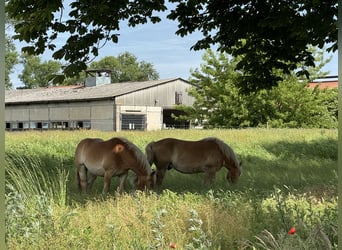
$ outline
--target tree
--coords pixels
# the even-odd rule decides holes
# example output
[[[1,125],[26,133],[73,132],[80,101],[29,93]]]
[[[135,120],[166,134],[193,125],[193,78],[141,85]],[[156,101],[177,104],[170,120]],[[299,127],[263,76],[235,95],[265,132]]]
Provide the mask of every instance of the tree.
[[[238,88],[235,87],[234,82],[238,79],[239,74],[233,70],[237,62],[234,58],[230,57],[223,53],[216,54],[211,50],[207,50],[203,56],[204,64],[201,64],[201,70],[196,69],[191,72],[191,77],[189,81],[198,87],[190,89],[189,94],[196,99],[193,106],[192,114],[196,114],[197,121],[207,123],[207,126],[220,127],[232,127],[239,126],[240,124],[238,117],[242,115],[242,109],[238,110],[243,104],[244,101],[238,93]],[[188,113],[190,110],[183,110]]]
[[[97,0],[90,0],[72,1],[69,5],[70,11],[66,20],[63,16],[64,8],[62,0],[53,1],[41,0],[30,1],[16,0],[8,0],[6,7],[6,11],[10,17],[16,21],[15,28],[16,33],[15,38],[30,43],[30,45],[23,48],[23,51],[29,54],[40,55],[47,49],[54,50],[58,47],[54,43],[60,33],[64,34],[68,33],[69,37],[64,45],[53,53],[52,57],[57,60],[64,60],[71,63],[64,68],[66,76],[74,76],[86,69],[86,64],[91,60],[90,54],[97,57],[99,48],[105,43],[109,41],[117,43],[119,34],[117,32],[120,28],[120,21],[127,20],[129,26],[135,26],[139,24],[143,24],[149,21],[153,23],[159,22],[161,19],[152,12],[157,11],[162,11],[166,10],[164,0],[150,1],[133,1],[123,0],[119,1]]]
[[[37,56],[33,56],[24,54],[22,56],[21,62],[24,66],[23,72],[19,75],[19,79],[23,82],[26,88],[46,87],[50,85],[54,76],[58,74],[61,69],[61,63],[51,60],[41,63],[41,59]]]
[[[13,39],[6,34],[5,35],[5,87],[6,89],[10,89],[13,87],[10,78],[10,74],[14,72],[13,71],[14,66],[18,63],[18,53],[13,42]],[[6,31],[10,29],[11,25],[13,25],[12,20],[8,19],[7,14],[5,17],[5,29]]]
[[[240,77],[240,88],[246,92],[276,86],[283,76],[289,74],[299,67],[300,62],[306,66],[314,66],[314,57],[308,49],[309,45],[316,46],[322,48],[327,45],[329,51],[335,51],[337,47],[337,0],[316,1],[272,0],[267,1],[233,0],[195,0],[191,1],[179,0],[169,0],[173,4],[167,18],[178,21],[178,35],[185,36],[195,31],[203,33],[203,38],[195,43],[192,48],[196,50],[207,48],[217,43],[219,51],[228,53],[236,57],[243,55],[241,61],[236,65],[236,69],[245,72]],[[64,59],[70,63],[64,70],[66,76],[72,76],[85,69],[91,54],[97,56],[102,41],[118,42],[121,21],[127,21],[128,25],[133,26],[150,22],[155,23],[161,20],[154,12],[167,10],[167,6],[164,0],[149,1],[109,0],[85,0],[71,1],[69,14],[67,18],[63,17],[64,8],[63,1],[34,0],[36,1],[8,0],[6,7],[7,14],[16,21],[15,30],[16,34],[15,38],[31,44],[23,49],[30,54],[40,55],[47,49],[56,50],[52,57],[57,60]],[[60,33],[68,33],[69,37],[61,48],[57,48],[54,42]],[[298,74],[308,75],[307,71],[299,69]],[[282,74],[278,74],[274,69],[280,70]]]
[[[330,96],[334,93],[327,89],[323,91],[317,87],[313,89],[309,89],[305,84],[300,84],[298,80],[293,76],[279,83],[279,86],[268,92],[268,98],[274,102],[272,113],[274,115],[268,120],[268,125],[272,127],[315,128],[337,128],[337,117],[335,111],[337,110],[332,110],[330,105],[335,98],[337,102],[337,93],[336,91],[334,97]]]
[[[112,70],[112,83],[132,81],[140,81],[155,80],[159,78],[159,75],[155,69],[154,69],[152,64],[144,61],[138,62],[136,57],[132,54],[128,52],[119,54],[117,57],[109,56],[105,57],[99,61],[91,63],[89,69],[108,69]]]
[[[293,72],[291,75],[283,76],[284,80],[281,81],[278,86],[269,89],[265,89],[254,92],[247,93],[243,95],[239,93],[239,86],[240,74],[244,73],[234,71],[234,67],[242,59],[232,57],[224,53],[214,54],[211,50],[207,50],[203,57],[204,62],[199,69],[192,71],[189,81],[197,86],[188,91],[191,96],[195,97],[195,101],[193,107],[178,107],[187,114],[178,118],[202,123],[207,127],[222,127],[226,128],[243,127],[263,127],[267,126],[276,127],[320,127],[329,128],[337,126],[337,92],[328,90],[322,91],[317,88],[312,90],[306,87],[306,82],[301,81]],[[307,70],[319,75],[320,70],[307,68]],[[323,67],[325,63],[319,62],[317,63]],[[323,60],[319,55],[316,59]]]
[[[321,1],[304,1],[272,0],[268,1],[232,0],[228,1],[222,0],[207,1],[201,0],[194,1],[172,0],[173,3],[178,3],[177,7],[171,11],[170,18],[179,22],[177,34],[184,36],[198,30],[203,34],[203,38],[194,45],[194,49],[208,48],[214,44],[218,44],[220,51],[229,53],[235,57],[243,55],[241,61],[237,64],[236,69],[245,71],[241,76],[240,87],[245,91],[252,91],[262,88],[270,88],[283,79],[273,69],[281,70],[282,75],[289,74],[298,68],[300,62],[307,67],[314,66],[314,57],[307,47],[312,46],[321,48],[331,43],[327,50],[337,50],[337,0]],[[299,70],[296,74],[309,76],[307,71]]]
[[[10,79],[10,74],[13,73],[13,69],[14,67],[18,62],[18,54],[16,50],[12,40],[7,36],[6,35],[5,42],[6,42],[5,47],[5,88],[8,89],[12,88],[12,83]]]

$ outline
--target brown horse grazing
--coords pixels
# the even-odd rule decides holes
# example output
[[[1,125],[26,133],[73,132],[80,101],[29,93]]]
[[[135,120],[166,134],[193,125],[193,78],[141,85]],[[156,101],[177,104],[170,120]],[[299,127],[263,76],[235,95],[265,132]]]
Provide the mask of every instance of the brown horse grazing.
[[[77,169],[77,180],[79,189],[84,192],[90,190],[97,176],[104,176],[104,185],[103,192],[107,193],[110,187],[110,183],[112,176],[119,176],[120,178],[119,192],[123,192],[129,169],[132,170],[137,175],[136,184],[137,188],[141,190],[152,188],[154,183],[153,179],[154,171],[153,173],[150,166],[145,156],[138,147],[126,139],[115,137],[106,141],[96,138],[87,138],[82,140],[78,145],[75,154],[75,162]]]
[[[157,186],[161,185],[167,169],[173,168],[182,173],[192,173],[205,172],[205,184],[213,183],[217,171],[224,165],[228,170],[227,178],[230,183],[236,183],[241,173],[241,165],[232,149],[222,141],[214,137],[210,137],[197,141],[187,141],[171,138],[162,139],[156,142],[152,142],[147,145],[145,149],[147,158],[151,166],[154,163],[157,169]]]

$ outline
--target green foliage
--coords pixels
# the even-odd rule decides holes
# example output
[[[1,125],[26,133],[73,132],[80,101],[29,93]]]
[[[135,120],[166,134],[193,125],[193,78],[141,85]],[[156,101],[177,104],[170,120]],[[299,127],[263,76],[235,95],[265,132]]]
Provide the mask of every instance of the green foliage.
[[[207,50],[203,57],[204,62],[199,69],[192,71],[192,76],[189,81],[197,86],[190,89],[189,94],[195,98],[194,107],[178,107],[187,114],[178,118],[189,120],[195,125],[198,123],[210,128],[213,127],[229,128],[242,127],[264,127],[268,126],[272,127],[309,128],[333,128],[337,127],[337,91],[327,89],[322,91],[318,88],[312,89],[307,88],[305,81],[300,81],[296,76],[292,75],[285,77],[283,81],[279,82],[278,86],[268,90],[262,90],[241,95],[239,85],[240,77],[242,73],[234,71],[236,64],[240,62],[240,58],[234,58],[222,53],[214,54],[211,50]],[[308,68],[312,75],[319,75],[321,70]],[[323,60],[318,52],[320,60]],[[325,64],[321,62],[321,67]]]
[[[7,193],[5,197],[6,213],[6,239],[9,240],[16,238],[17,239],[16,244],[18,249],[20,249],[21,245],[25,248],[30,245],[35,246],[41,245],[42,240],[50,235],[53,231],[53,213],[49,197],[44,194],[40,195],[36,195],[32,194],[29,199],[22,196],[18,191],[13,189],[11,192]]]
[[[199,216],[196,210],[192,209],[188,212],[190,213],[189,224],[189,230],[191,234],[192,238],[191,243],[187,244],[184,249],[189,249],[207,250],[211,249],[212,245],[212,241],[206,234],[203,230],[202,227],[203,222],[201,218]]]
[[[64,1],[54,1],[50,3],[40,0],[32,2],[28,10],[26,1],[20,0],[10,0],[5,7],[9,17],[15,20],[15,38],[33,44],[24,48],[25,52],[37,55],[42,54],[46,49],[55,50],[56,46],[55,42],[60,34],[67,34],[68,38],[64,44],[54,52],[53,58],[57,60],[63,59],[70,63],[63,71],[70,78],[86,68],[86,63],[91,60],[90,55],[97,56],[102,45],[109,41],[118,42],[121,21],[125,21],[132,27],[149,22],[156,23],[162,19],[155,12],[171,10],[167,18],[178,21],[178,29],[175,33],[183,37],[198,30],[204,36],[191,47],[196,50],[209,48],[213,45],[218,44],[218,49],[222,52],[228,52],[236,57],[244,55],[235,68],[245,72],[240,78],[240,87],[246,92],[252,92],[258,89],[269,89],[277,84],[283,75],[275,74],[274,68],[286,75],[298,68],[298,74],[305,75],[309,73],[306,69],[302,69],[299,65],[314,66],[314,58],[309,48],[311,44],[322,49],[325,45],[329,45],[328,51],[337,50],[337,1],[267,1],[262,2],[254,1],[242,2],[238,0],[228,2],[196,0],[192,1],[170,0],[171,5],[164,1],[112,1],[98,0],[95,5],[87,0],[71,1],[70,10],[66,17],[62,15],[66,9]]]
[[[16,50],[13,42],[12,39],[7,36],[6,35],[5,46],[5,88],[8,89],[12,88],[12,84],[10,80],[10,74],[14,72],[13,71],[14,65],[18,63],[18,54]]]
[[[273,107],[273,117],[269,117],[269,126],[274,127],[295,127],[337,128],[337,117],[336,113],[337,107],[337,92],[329,90],[322,91],[317,87],[314,89],[309,89],[303,84],[298,83],[295,79],[290,79],[279,84],[278,88],[274,89],[268,93],[269,99],[273,100],[274,104]]]
[[[310,45],[321,48],[326,44],[332,43],[329,50],[337,50],[337,1],[326,2],[318,1],[313,2],[299,1],[272,1],[262,2],[254,1],[242,2],[238,0],[225,2],[224,6],[217,1],[194,1],[186,2],[179,0],[171,0],[178,5],[172,10],[168,17],[179,22],[177,35],[185,36],[195,31],[200,31],[204,37],[192,46],[196,50],[209,48],[214,44],[218,44],[218,49],[222,52],[227,52],[235,57],[243,56],[236,66],[236,70],[241,70],[245,73],[240,77],[239,85],[244,91],[249,93],[259,89],[268,89],[277,85],[278,81],[283,79],[284,75],[290,74],[293,70],[298,69],[300,63],[307,67],[315,65],[314,57],[310,50]],[[299,67],[297,73],[301,75],[307,75],[308,71]],[[273,69],[280,70],[283,75],[276,74]]]
[[[162,231],[165,226],[166,225],[162,223],[162,217],[167,213],[166,209],[161,209],[157,211],[156,210],[155,218],[151,223],[152,232],[154,241],[152,244],[151,249],[156,249],[165,248],[165,238]]]
[[[101,196],[103,180],[98,178],[93,193],[82,195],[76,191],[75,170],[73,158],[76,145],[82,138],[89,137],[111,138],[114,133],[87,130],[83,131],[61,131],[5,133],[6,205],[6,243],[9,249],[167,249],[172,242],[178,249],[337,249],[337,146],[337,130],[317,129],[264,129],[218,130],[174,130],[146,132],[120,132],[115,135],[128,138],[142,150],[148,142],[165,137],[174,137],[195,140],[210,136],[220,137],[232,147],[243,162],[243,171],[237,185],[231,186],[227,183],[225,170],[218,172],[215,183],[208,187],[203,186],[203,175],[198,174],[188,175],[171,170],[167,173],[161,190],[120,194],[112,192],[107,196]],[[289,227],[296,227],[297,232],[291,236],[287,234]]]
[[[23,64],[24,68],[22,72],[18,77],[24,84],[26,88],[45,87],[49,86],[53,79],[55,75],[57,75],[61,69],[61,63],[53,60],[45,61],[44,60],[43,64],[38,56],[32,56],[25,54],[22,55],[21,63]]]
[[[28,42],[30,46],[23,47],[23,51],[35,55],[40,55],[47,49],[55,51],[52,56],[55,60],[64,60],[71,63],[64,68],[64,72],[67,77],[73,77],[86,68],[86,64],[92,59],[90,55],[97,56],[99,48],[109,41],[117,43],[118,40],[121,21],[126,20],[129,26],[135,26],[139,24],[143,24],[149,21],[153,23],[159,22],[160,18],[154,14],[154,11],[163,11],[167,9],[163,1],[154,1],[153,4],[149,1],[110,1],[110,2],[102,0],[92,3],[88,1],[74,1],[67,3],[60,1],[47,2],[42,0],[32,2],[28,10],[26,1],[14,0],[6,3],[6,11],[9,17],[15,21],[15,39]],[[56,40],[61,34],[69,36],[65,43],[61,47],[57,47]],[[67,17],[63,16],[65,10],[70,8],[70,12],[67,13]],[[69,4],[68,8],[62,4]]]
[[[259,249],[276,249],[280,250],[291,249],[318,249],[337,249],[337,219],[338,213],[336,205],[336,200],[332,200],[326,201],[324,206],[314,198],[302,195],[284,194],[284,191],[276,188],[273,194],[268,198],[264,199],[260,207],[264,211],[263,218],[265,221],[273,222],[277,221],[282,226],[283,230],[276,235],[272,234],[269,230],[275,230],[270,228],[263,230],[260,234],[256,235],[254,241],[247,241],[249,247],[253,247]],[[291,228],[295,228],[296,230],[292,235],[286,232]]]
[[[189,95],[195,97],[195,101],[190,116],[196,119],[195,123],[207,123],[209,127],[236,127],[240,125],[240,118],[244,116],[247,111],[238,90],[235,86],[239,74],[234,71],[237,60],[222,53],[215,55],[211,50],[207,50],[202,59],[207,63],[201,65],[201,70],[197,69],[191,72],[192,76],[189,81],[197,86],[189,90]],[[184,111],[189,112],[186,108]]]
[[[152,64],[144,61],[138,62],[136,57],[132,54],[128,52],[119,54],[117,57],[109,56],[105,57],[100,60],[96,62],[91,63],[89,69],[108,69],[112,70],[111,81],[113,83],[133,81],[140,81],[155,80],[159,78],[159,75],[154,68]]]

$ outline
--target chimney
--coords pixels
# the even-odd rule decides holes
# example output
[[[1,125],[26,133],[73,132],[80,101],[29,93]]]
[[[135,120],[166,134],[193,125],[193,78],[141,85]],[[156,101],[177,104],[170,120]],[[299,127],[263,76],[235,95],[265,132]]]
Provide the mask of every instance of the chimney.
[[[111,83],[111,70],[105,69],[92,69],[84,71],[86,72],[85,85],[87,87],[98,86]]]

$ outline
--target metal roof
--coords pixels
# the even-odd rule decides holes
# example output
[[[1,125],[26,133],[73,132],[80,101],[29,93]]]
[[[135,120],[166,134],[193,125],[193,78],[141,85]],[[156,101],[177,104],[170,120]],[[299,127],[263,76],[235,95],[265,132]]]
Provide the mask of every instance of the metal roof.
[[[140,82],[130,82],[118,83],[89,87],[85,87],[81,85],[42,88],[7,90],[5,92],[5,104],[33,103],[50,102],[79,101],[99,99],[108,99],[112,98],[133,92],[178,80],[188,83],[188,82],[180,78],[170,78],[170,79],[146,81]]]

